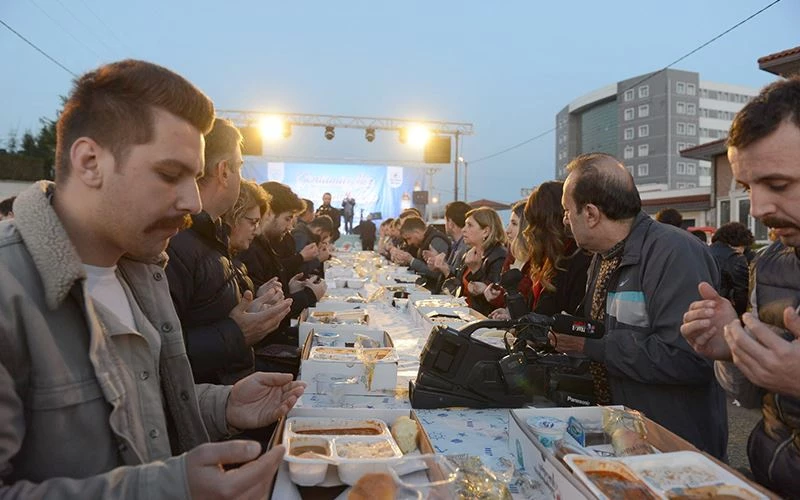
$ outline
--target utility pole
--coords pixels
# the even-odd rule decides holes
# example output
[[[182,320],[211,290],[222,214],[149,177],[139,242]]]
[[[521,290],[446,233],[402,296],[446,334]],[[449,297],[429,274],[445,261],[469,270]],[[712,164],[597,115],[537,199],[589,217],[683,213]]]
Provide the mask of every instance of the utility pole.
[[[454,170],[454,201],[458,201],[458,172],[459,152],[458,154],[459,146],[459,131],[455,131],[454,135],[455,139]]]

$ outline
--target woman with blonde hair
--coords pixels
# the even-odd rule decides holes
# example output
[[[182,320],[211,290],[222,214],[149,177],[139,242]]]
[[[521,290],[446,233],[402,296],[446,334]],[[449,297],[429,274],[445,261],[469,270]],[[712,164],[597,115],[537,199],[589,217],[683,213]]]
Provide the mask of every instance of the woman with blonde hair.
[[[234,205],[223,217],[224,222],[230,227],[229,246],[230,255],[234,257],[248,249],[256,235],[261,219],[266,214],[271,196],[255,182],[246,180],[241,180],[239,195]],[[241,294],[248,290],[256,294],[253,283],[247,275],[246,266],[238,259],[233,259],[233,263],[236,270],[236,276]]]
[[[487,285],[499,282],[503,264],[506,258],[507,252],[505,247],[506,237],[501,219],[495,210],[487,207],[481,207],[467,212],[465,223],[462,234],[465,243],[470,249],[465,253],[463,273],[461,278],[462,286],[462,295],[466,296],[469,306],[484,314],[489,314],[494,308],[485,298],[483,292]]]

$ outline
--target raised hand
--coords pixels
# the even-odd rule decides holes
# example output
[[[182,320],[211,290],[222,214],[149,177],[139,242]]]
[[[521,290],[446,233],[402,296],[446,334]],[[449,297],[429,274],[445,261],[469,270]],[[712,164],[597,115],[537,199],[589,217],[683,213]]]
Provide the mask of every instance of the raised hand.
[[[693,349],[700,354],[709,358],[717,360],[731,360],[731,352],[723,334],[725,326],[738,318],[735,310],[729,301],[721,296],[717,292],[709,283],[702,282],[697,286],[702,299],[691,303],[688,311],[684,314],[683,323],[680,329],[681,333]]]

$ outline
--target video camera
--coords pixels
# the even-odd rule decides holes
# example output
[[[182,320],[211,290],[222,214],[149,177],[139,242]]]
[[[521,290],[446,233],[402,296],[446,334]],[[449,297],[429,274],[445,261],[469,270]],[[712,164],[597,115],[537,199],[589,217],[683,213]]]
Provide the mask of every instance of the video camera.
[[[594,339],[604,336],[603,324],[565,314],[551,316],[529,313],[513,320],[483,320],[470,323],[458,329],[437,324],[432,330],[421,355],[417,380],[409,382],[412,408],[438,408],[456,406],[475,408],[521,407],[543,397],[558,406],[590,406],[596,404],[593,381],[589,368],[589,359],[581,355],[568,355],[556,352],[550,344],[547,333],[551,332]],[[503,349],[472,338],[474,332],[484,328],[506,330]],[[515,335],[512,343],[508,339],[512,331]]]

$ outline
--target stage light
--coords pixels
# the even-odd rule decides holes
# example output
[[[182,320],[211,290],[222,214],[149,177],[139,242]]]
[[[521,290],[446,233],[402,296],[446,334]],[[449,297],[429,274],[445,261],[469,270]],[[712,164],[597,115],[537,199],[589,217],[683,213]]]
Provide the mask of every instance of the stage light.
[[[411,125],[408,130],[408,143],[413,147],[417,148],[421,148],[425,146],[431,136],[431,132],[428,128],[421,125]]]
[[[399,129],[399,141],[402,145],[407,143],[408,136],[408,132],[407,128],[404,127]]]
[[[289,123],[284,123],[283,119],[277,116],[264,116],[259,123],[259,128],[262,138],[269,140],[274,140],[283,137],[288,137],[291,133],[291,129],[288,128],[290,134],[286,134],[287,126],[290,127]]]
[[[370,143],[374,141],[375,139],[375,129],[373,128],[367,128],[365,132],[365,139]]]
[[[419,181],[416,181],[413,188],[413,191],[417,192],[422,190],[422,187]]]
[[[431,200],[432,204],[438,204],[439,200],[437,196],[433,196]]]
[[[332,140],[335,136],[335,131],[333,126],[326,126],[325,128],[324,137],[328,140]]]

